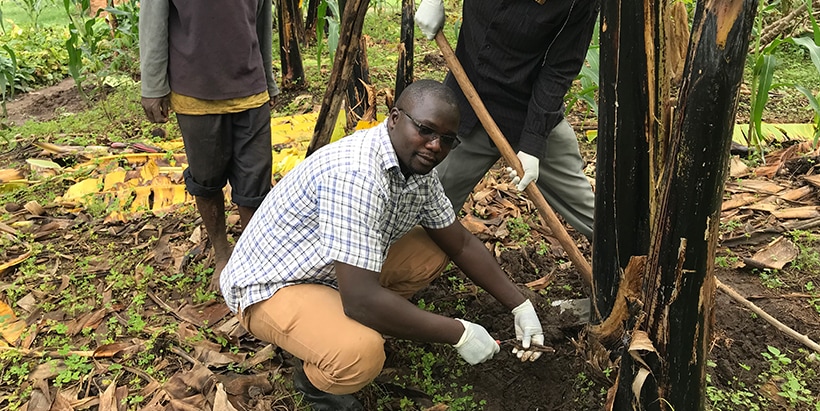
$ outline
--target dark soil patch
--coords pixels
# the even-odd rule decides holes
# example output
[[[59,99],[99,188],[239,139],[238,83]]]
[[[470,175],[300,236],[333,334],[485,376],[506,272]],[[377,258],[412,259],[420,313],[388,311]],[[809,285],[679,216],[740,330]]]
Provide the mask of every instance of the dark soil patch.
[[[27,121],[49,121],[61,113],[72,113],[88,109],[86,102],[82,99],[73,78],[67,78],[56,85],[17,96],[11,101],[7,103],[8,118],[4,120],[11,125],[21,125]]]

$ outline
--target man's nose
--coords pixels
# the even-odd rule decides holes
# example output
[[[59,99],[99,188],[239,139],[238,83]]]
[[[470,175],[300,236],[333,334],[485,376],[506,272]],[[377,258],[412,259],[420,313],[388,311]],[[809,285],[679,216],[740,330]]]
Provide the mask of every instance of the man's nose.
[[[433,150],[437,151],[441,151],[443,148],[441,141],[442,140],[438,136],[434,136],[432,140],[427,140],[425,146],[430,149]]]

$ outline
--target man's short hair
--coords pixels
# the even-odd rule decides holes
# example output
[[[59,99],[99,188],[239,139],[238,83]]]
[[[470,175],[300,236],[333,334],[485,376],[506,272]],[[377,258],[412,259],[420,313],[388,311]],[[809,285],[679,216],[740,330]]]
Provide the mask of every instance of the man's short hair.
[[[397,100],[395,106],[400,109],[410,106],[418,104],[422,101],[424,97],[432,97],[441,102],[457,110],[458,108],[458,102],[455,94],[453,90],[438,81],[430,79],[422,79],[414,82],[407,86]]]

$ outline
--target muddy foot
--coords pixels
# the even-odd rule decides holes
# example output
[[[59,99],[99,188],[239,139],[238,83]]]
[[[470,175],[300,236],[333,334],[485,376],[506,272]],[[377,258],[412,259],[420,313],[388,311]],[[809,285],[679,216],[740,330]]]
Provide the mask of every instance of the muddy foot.
[[[209,291],[220,292],[220,279],[221,273],[226,265],[228,261],[217,261],[215,266],[209,287]]]

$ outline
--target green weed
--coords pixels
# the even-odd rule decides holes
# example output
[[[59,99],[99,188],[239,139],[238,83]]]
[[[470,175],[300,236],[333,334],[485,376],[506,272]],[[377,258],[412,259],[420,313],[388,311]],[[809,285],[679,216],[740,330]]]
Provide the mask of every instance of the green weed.
[[[793,241],[798,248],[799,252],[797,257],[791,263],[792,268],[802,271],[815,272],[820,271],[820,236],[816,235],[809,231],[797,230],[789,233]]]
[[[411,373],[405,377],[396,377],[399,385],[408,384],[417,387],[431,395],[434,403],[447,404],[448,410],[459,411],[481,410],[486,404],[485,400],[476,400],[472,394],[472,385],[460,385],[454,382],[447,383],[446,381],[461,376],[462,372],[459,368],[450,368],[447,358],[418,348],[413,348],[405,351],[409,358],[411,366]],[[406,401],[404,406],[410,406]]]
[[[760,374],[759,379],[763,382],[772,382],[776,383],[780,390],[777,394],[788,400],[791,406],[800,408],[817,404],[818,399],[806,386],[806,381],[815,379],[817,377],[816,372],[813,368],[807,366],[803,361],[797,360],[793,360],[778,348],[771,346],[767,346],[767,351],[760,354],[769,362],[769,370]]]
[[[74,354],[72,354],[64,360],[65,369],[58,373],[53,384],[58,388],[75,381],[79,381],[82,377],[90,373],[94,369],[94,365],[87,356],[85,357]]]
[[[722,255],[715,257],[715,266],[722,268],[730,268],[734,267],[738,264],[740,260],[738,256],[732,255]]]
[[[765,287],[773,289],[778,288],[785,286],[785,283],[779,278],[777,270],[774,270],[766,268],[761,270],[753,270],[753,272],[757,272],[761,282]]]
[[[514,241],[519,243],[524,242],[530,237],[531,227],[524,221],[522,217],[516,217],[506,221],[506,226],[510,234],[510,238]]]

